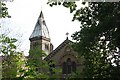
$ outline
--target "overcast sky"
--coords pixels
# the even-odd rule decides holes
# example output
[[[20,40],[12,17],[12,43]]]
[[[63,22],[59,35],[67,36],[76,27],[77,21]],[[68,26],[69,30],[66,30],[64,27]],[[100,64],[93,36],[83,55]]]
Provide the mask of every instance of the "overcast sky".
[[[69,9],[66,8],[62,6],[58,6],[50,7],[50,6],[46,4],[47,0],[15,0],[12,2],[7,3],[7,5],[9,9],[8,11],[12,18],[11,19],[7,19],[3,21],[3,24],[7,26],[11,32],[12,36],[17,37],[15,36],[20,35],[18,39],[21,41],[21,45],[20,50],[24,51],[26,55],[28,53],[30,46],[29,38],[35,26],[37,20],[42,9],[45,20],[50,34],[52,44],[53,42],[54,48],[54,49],[62,43],[66,38],[66,32],[70,33],[69,34],[69,39],[72,40],[71,35],[76,31],[80,30],[79,25],[80,27],[80,23],[76,21],[77,22],[72,22],[73,13],[71,15]],[[20,37],[21,36],[23,37]]]

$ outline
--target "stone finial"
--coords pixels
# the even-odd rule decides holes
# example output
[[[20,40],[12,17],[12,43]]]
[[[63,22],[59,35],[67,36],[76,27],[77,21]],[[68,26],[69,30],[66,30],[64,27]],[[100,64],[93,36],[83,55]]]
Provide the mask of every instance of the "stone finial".
[[[66,35],[66,39],[68,39],[68,37],[69,33],[67,31]]]

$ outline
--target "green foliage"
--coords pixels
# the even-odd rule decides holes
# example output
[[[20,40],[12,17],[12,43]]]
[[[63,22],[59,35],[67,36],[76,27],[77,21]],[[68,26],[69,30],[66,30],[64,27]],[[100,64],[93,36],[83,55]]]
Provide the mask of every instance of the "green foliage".
[[[120,34],[119,36],[120,30],[120,2],[116,3],[108,3],[100,2],[102,3],[93,2],[95,3],[90,2],[88,3],[88,7],[81,7],[80,9],[76,10],[75,6],[74,6],[66,2],[63,2],[63,3],[65,7],[70,9],[70,13],[74,11],[75,13],[73,17],[73,21],[76,20],[77,20],[81,23],[80,27],[80,31],[77,32],[72,35],[73,39],[77,41],[76,42],[74,46],[74,49],[80,53],[85,57],[85,64],[84,77],[91,78],[114,78],[118,79],[119,78],[118,75],[120,75],[120,41]],[[114,63],[110,61],[114,60]],[[113,67],[113,63],[116,65],[114,66]],[[82,3],[83,5],[87,3]],[[71,7],[72,6],[75,8],[70,8]],[[108,57],[112,56],[111,57],[111,58]]]
[[[20,69],[21,71],[23,64],[24,66],[24,61],[22,60],[23,56],[21,54],[23,53],[18,54],[20,53],[17,53],[13,55],[12,54],[5,57],[3,57],[2,66],[2,75],[3,79],[8,78],[15,78],[23,74],[24,73],[20,73]]]
[[[2,67],[1,71],[2,75],[1,75],[3,80],[10,80],[14,78],[14,79],[18,77],[19,77],[24,74],[23,72],[23,68],[25,63],[23,53],[21,52],[16,51],[17,47],[15,44],[17,41],[17,39],[8,37],[3,34],[0,34],[0,54],[2,58],[2,63],[0,63],[1,67]],[[1,1],[0,2],[0,8],[1,6],[0,11],[0,18],[6,18],[6,17],[10,18],[12,16],[9,16],[8,12],[8,8],[7,8],[5,3]],[[1,80],[1,76],[0,78]]]
[[[19,70],[23,68],[22,67],[24,63],[23,56],[21,52],[17,52],[16,49],[15,42],[18,41],[14,38],[10,38],[3,35],[1,35],[0,38],[0,42],[1,46],[0,53],[1,54],[3,59],[2,60],[2,77],[3,79],[7,78],[5,79],[10,78],[16,78],[18,74],[19,75],[20,75]]]
[[[86,63],[86,73],[87,77],[97,78],[116,77],[110,74],[112,74],[110,69],[112,65],[113,64],[109,62],[107,58],[111,55],[112,57],[113,55],[116,51],[119,56],[119,48],[120,50],[119,39],[120,38],[117,34],[120,32],[119,25],[119,18],[120,16],[117,16],[120,14],[119,11],[120,8],[117,6],[120,6],[119,3],[89,3],[89,7],[81,8],[79,11],[78,9],[76,13],[74,16],[73,20],[77,20],[81,22],[81,30],[73,35],[73,39],[78,41],[76,42],[78,42],[75,49],[79,52],[80,52],[85,56],[86,60],[85,65]],[[119,63],[116,68],[117,68],[119,70],[117,67],[120,65]],[[117,73],[116,71],[116,74],[120,74],[119,72]],[[116,61],[115,63],[117,64]],[[118,47],[118,51],[117,49]],[[119,57],[118,58],[119,60]]]
[[[47,72],[45,72],[47,68],[48,70],[49,66],[48,66],[46,61],[42,60],[42,56],[43,57],[45,53],[38,48],[37,47],[35,48],[31,50],[30,50],[29,54],[30,53],[28,58],[27,59],[26,65],[26,69],[23,77],[26,79],[32,78],[36,79],[43,78],[48,79],[49,77]]]
[[[42,78],[48,78],[48,75],[45,75],[49,73],[44,73],[42,68],[45,68],[43,69],[48,68],[48,65],[46,65],[46,62],[42,61],[42,57],[44,53],[40,50],[41,49],[36,48],[32,50],[30,50],[30,54],[28,58],[27,59],[26,66],[26,70],[24,74],[24,78],[28,78],[26,79],[31,78],[35,78],[33,79]]]
[[[51,67],[51,65],[56,64],[52,61],[53,62],[48,62],[43,59],[45,57],[45,53],[41,50],[40,51],[39,47],[37,47],[31,50],[30,51],[29,57],[27,57],[27,61],[25,65],[25,69],[26,68],[24,72],[24,75],[22,77],[25,79],[33,78],[34,79],[40,79],[44,78],[46,80],[52,79],[53,80],[53,78],[56,79],[54,78],[58,78],[58,73],[59,75],[60,71],[59,69],[55,69],[54,67]],[[51,74],[51,70],[55,73],[53,74],[52,72]]]
[[[2,79],[7,80],[12,78],[16,78],[18,76],[16,75],[21,75],[17,73],[19,72],[19,70],[23,67],[21,67],[24,63],[23,64],[22,54],[21,52],[17,52],[16,49],[15,42],[18,41],[14,38],[11,38],[4,35],[5,34],[0,34],[0,55],[3,55],[1,56],[2,58],[2,63],[0,63],[2,70],[1,68],[2,72],[1,70],[2,76],[1,74],[2,78]],[[6,17],[10,18],[9,14],[8,13],[8,8],[7,8],[5,3],[1,1],[0,2],[0,8],[1,6],[0,11],[0,18],[6,18]]]
[[[67,8],[70,8],[70,13],[71,13],[76,10],[77,4],[76,6],[76,2],[73,2],[61,1],[56,2],[54,0],[48,1],[47,5],[48,3],[51,7],[55,5],[62,5]]]
[[[0,38],[0,43],[2,48],[1,49],[1,54],[5,55],[3,56],[14,55],[12,54],[16,53],[16,47],[14,43],[17,41],[15,38],[10,38],[3,35],[1,35]]]
[[[8,8],[7,8],[5,3],[1,1],[0,2],[0,8],[1,6],[0,11],[0,18],[6,18],[6,17],[10,18],[11,17],[8,13]]]
[[[52,60],[51,60],[48,62],[50,75],[49,79],[55,80],[62,77],[59,75],[62,73],[62,69],[60,68],[58,68],[54,65],[56,65],[56,62]]]

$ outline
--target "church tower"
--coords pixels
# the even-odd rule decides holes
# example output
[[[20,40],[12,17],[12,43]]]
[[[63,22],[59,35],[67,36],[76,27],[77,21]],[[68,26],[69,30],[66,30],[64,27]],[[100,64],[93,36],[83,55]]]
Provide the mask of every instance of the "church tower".
[[[36,24],[32,33],[29,39],[30,41],[30,49],[33,49],[38,48],[42,50],[48,55],[53,49],[53,44],[52,46],[49,34],[49,31],[47,27],[46,23],[44,19],[43,12],[41,11]]]

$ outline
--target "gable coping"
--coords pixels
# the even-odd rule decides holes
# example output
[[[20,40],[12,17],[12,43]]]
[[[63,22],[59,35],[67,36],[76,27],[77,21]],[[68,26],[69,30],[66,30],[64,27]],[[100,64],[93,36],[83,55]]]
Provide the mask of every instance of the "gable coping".
[[[68,44],[69,42],[73,42],[67,39],[65,41],[61,43],[58,47],[49,54],[44,60],[48,61],[49,59],[55,55],[58,51],[64,47],[64,45]]]

